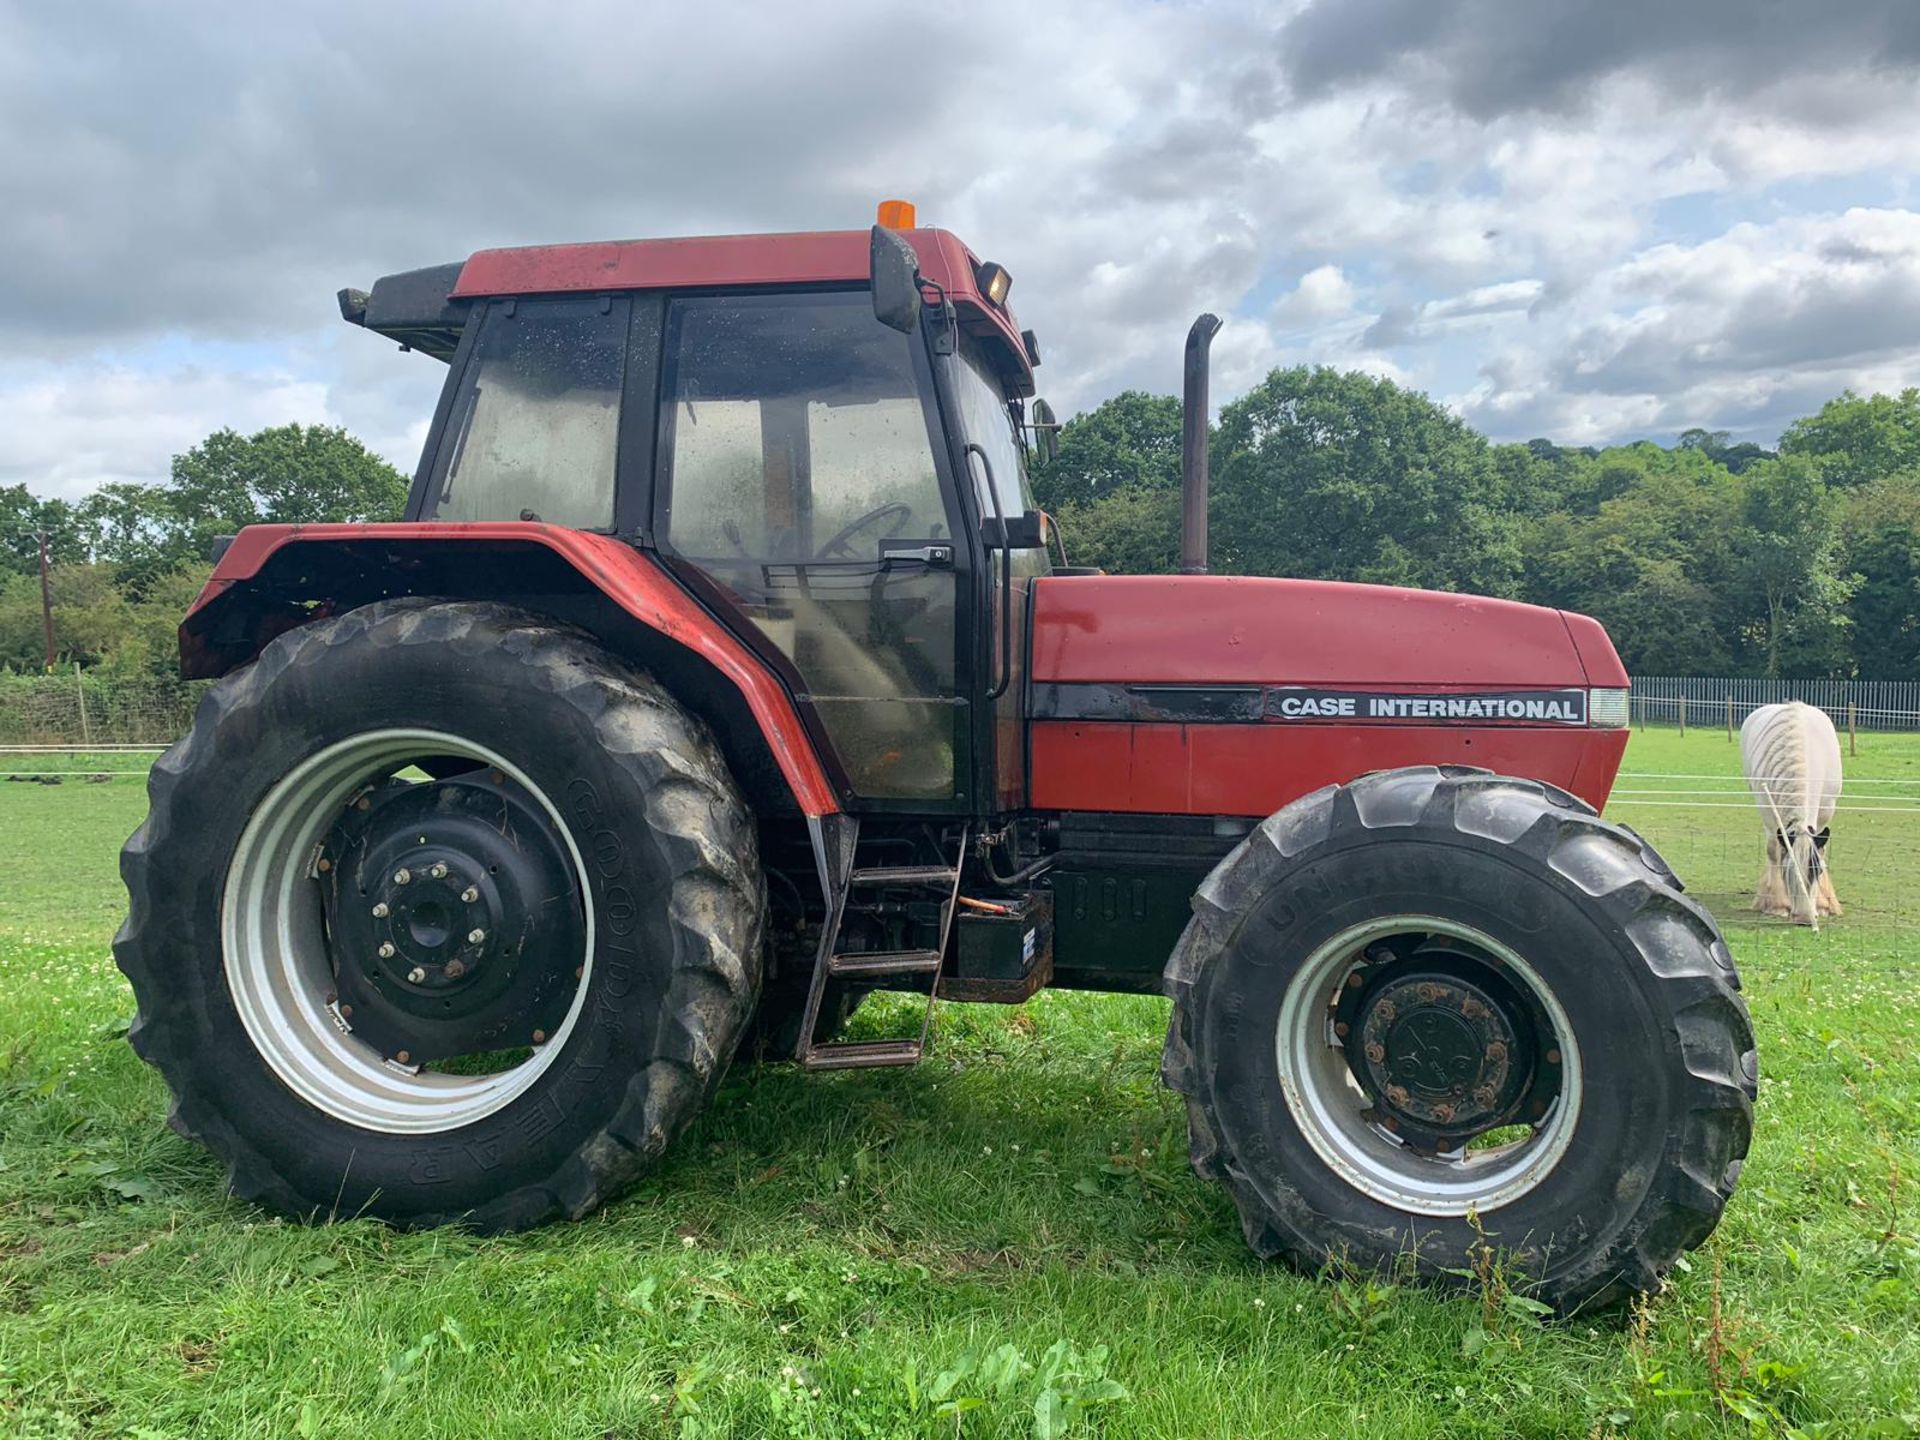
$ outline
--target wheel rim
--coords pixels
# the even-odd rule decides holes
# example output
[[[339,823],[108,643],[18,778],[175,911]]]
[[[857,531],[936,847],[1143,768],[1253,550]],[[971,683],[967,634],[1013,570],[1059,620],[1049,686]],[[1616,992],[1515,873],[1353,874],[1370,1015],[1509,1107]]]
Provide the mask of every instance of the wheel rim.
[[[1578,1119],[1582,1087],[1581,1059],[1567,1013],[1533,967],[1510,948],[1475,928],[1435,916],[1384,917],[1343,931],[1313,950],[1289,982],[1277,1021],[1276,1052],[1282,1089],[1296,1125],[1323,1161],[1356,1189],[1395,1208],[1425,1215],[1460,1216],[1510,1203],[1540,1185],[1564,1158]],[[1475,1145],[1518,1128],[1525,1131],[1499,1143]]]
[[[223,965],[230,993],[247,1035],[266,1064],[299,1098],[335,1119],[372,1131],[400,1134],[436,1133],[472,1124],[514,1101],[550,1067],[580,1019],[594,959],[594,910],[581,855],[557,808],[524,772],[487,747],[448,733],[421,729],[387,729],[359,734],[313,755],[276,783],[248,820],[228,868],[222,904]],[[339,1012],[337,979],[319,880],[323,841],[356,794],[424,757],[453,757],[497,772],[543,810],[562,846],[581,902],[584,939],[565,1016],[523,1060],[493,1074],[459,1076],[397,1063],[352,1033]]]

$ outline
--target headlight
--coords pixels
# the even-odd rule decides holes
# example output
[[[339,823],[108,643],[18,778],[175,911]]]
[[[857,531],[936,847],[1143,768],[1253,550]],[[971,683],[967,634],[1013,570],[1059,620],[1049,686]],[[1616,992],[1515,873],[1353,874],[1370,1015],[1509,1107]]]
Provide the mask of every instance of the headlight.
[[[994,305],[1003,307],[1011,286],[1011,277],[1004,267],[994,262],[986,262],[980,266],[977,275],[977,283],[983,295]]]
[[[1589,691],[1589,727],[1597,729],[1615,729],[1627,727],[1630,722],[1629,690],[1617,688],[1594,688]]]

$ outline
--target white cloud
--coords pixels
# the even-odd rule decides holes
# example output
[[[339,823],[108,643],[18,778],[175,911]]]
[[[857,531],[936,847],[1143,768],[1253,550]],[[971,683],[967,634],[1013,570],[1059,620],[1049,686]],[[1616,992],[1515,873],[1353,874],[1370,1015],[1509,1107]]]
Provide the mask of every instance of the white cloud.
[[[1277,325],[1290,328],[1321,324],[1347,315],[1353,310],[1356,291],[1339,266],[1330,263],[1318,266],[1302,275],[1294,289],[1282,297],[1273,307],[1272,318]]]
[[[1604,440],[1635,431],[1667,433],[1697,425],[1772,436],[1792,417],[1847,387],[1896,389],[1920,379],[1920,213],[1856,208],[1837,215],[1791,217],[1765,224],[1743,223],[1697,245],[1661,244],[1631,255],[1542,312],[1491,355],[1477,384],[1455,400],[1471,421],[1503,434],[1547,434],[1575,443]]]
[[[420,356],[394,356],[392,377],[372,391],[343,382],[333,386],[289,367],[215,368],[193,365],[156,369],[120,361],[79,360],[48,367],[0,367],[0,486],[23,482],[37,494],[73,499],[106,482],[164,480],[171,456],[186,451],[216,429],[229,427],[245,433],[284,423],[343,424],[408,474],[413,470],[444,368]],[[392,403],[398,395],[412,398],[403,411]]]

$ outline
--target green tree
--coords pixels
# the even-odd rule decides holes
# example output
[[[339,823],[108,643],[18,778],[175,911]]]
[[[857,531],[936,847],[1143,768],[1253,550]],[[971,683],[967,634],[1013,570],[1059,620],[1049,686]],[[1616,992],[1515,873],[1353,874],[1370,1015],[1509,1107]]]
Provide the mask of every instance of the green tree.
[[[0,488],[0,576],[11,574],[38,574],[39,534],[47,533],[50,563],[57,565],[78,562],[86,558],[86,533],[74,507],[61,499],[37,499],[21,484]]]
[[[407,478],[340,427],[288,425],[267,429],[245,437],[227,428],[216,432],[187,453],[174,457],[165,496],[174,534],[184,538],[196,558],[213,537],[255,523],[310,523],[396,520],[402,516],[408,492]]]
[[[1524,529],[1524,598],[1592,615],[1606,627],[1629,670],[1644,673],[1724,673],[1731,668],[1742,621],[1726,599],[1741,499],[1740,484],[1719,465],[1646,446],[1631,446],[1582,459],[1623,487],[1589,515],[1561,510],[1529,522]]]
[[[1849,618],[1845,606],[1856,581],[1840,569],[1840,504],[1823,482],[1814,462],[1801,455],[1785,455],[1757,466],[1743,480],[1745,490],[1737,540],[1738,566],[1735,579],[1743,584],[1750,616],[1748,634],[1763,657],[1766,676],[1843,674]]]
[[[1424,395],[1370,375],[1298,367],[1274,372],[1252,391],[1224,408],[1216,436],[1211,527],[1216,568],[1239,573],[1309,576],[1509,595],[1517,589],[1521,565],[1514,524],[1504,508],[1503,480],[1483,437]]]
[[[1133,485],[1111,493],[1096,503],[1066,502],[1054,515],[1071,563],[1096,566],[1116,574],[1173,573],[1178,567],[1181,508],[1179,490]]]
[[[1920,679],[1920,474],[1908,473],[1873,481],[1848,495],[1840,528],[1845,567],[1858,577],[1848,608],[1852,621],[1852,644],[1855,672],[1867,679]]]
[[[1828,402],[1815,415],[1792,422],[1781,438],[1780,455],[1800,457],[1813,462],[1821,479],[1830,485],[1850,489],[1886,476],[1920,468],[1920,389],[1908,388],[1897,397],[1878,394],[1864,398],[1850,390]]]
[[[1182,404],[1177,398],[1129,390],[1106,401],[1092,411],[1069,420],[1060,428],[1057,458],[1034,468],[1031,478],[1038,504],[1051,512],[1072,505],[1087,506],[1129,489],[1178,491],[1181,482]]]
[[[174,460],[165,484],[114,483],[102,487],[80,505],[80,518],[91,538],[92,554],[117,565],[135,594],[173,568],[202,561],[212,540],[252,524],[395,520],[402,516],[408,492],[407,478],[341,428],[290,424],[243,436],[230,429],[220,430]]]

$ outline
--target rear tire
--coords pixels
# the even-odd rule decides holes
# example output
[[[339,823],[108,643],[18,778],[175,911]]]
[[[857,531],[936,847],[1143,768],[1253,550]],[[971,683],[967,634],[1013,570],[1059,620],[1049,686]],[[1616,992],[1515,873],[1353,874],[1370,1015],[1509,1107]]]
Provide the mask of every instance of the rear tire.
[[[1749,1147],[1757,1072],[1752,1033],[1730,955],[1709,913],[1688,898],[1651,847],[1554,787],[1458,767],[1381,772],[1301,798],[1265,822],[1203,881],[1165,977],[1174,1005],[1162,1072],[1188,1100],[1193,1168],[1228,1185],[1252,1249],[1311,1270],[1335,1261],[1376,1269],[1403,1264],[1440,1283],[1466,1284],[1491,1247],[1516,1283],[1561,1311],[1611,1305],[1645,1289],[1716,1226]],[[1462,1110],[1502,1122],[1476,1137],[1472,1122],[1437,1137]]]
[[[175,1099],[169,1121],[228,1167],[231,1191],[302,1219],[371,1215],[407,1227],[459,1222],[487,1232],[586,1214],[655,1161],[711,1095],[751,1016],[760,988],[766,904],[751,816],[704,726],[653,681],[604,653],[587,636],[500,604],[388,601],[317,622],[279,638],[202,701],[191,732],[152,768],[149,815],[121,856],[131,909],[113,948],[139,1002],[133,1047],[163,1074]],[[396,793],[411,807],[382,843],[412,846],[443,814],[518,798],[479,861],[459,852],[471,815],[444,830],[443,894],[414,908],[415,933],[462,962],[402,987],[354,954],[371,979],[342,978],[343,911],[356,923],[376,896],[345,885],[329,854]],[[530,1034],[537,1021],[513,1008],[517,989],[480,1009],[470,1050],[449,1049],[450,1064],[402,1065],[407,1024],[454,1024],[439,1015],[480,979],[535,973],[553,1027]],[[470,778],[419,782],[410,791],[388,778],[414,743],[423,769]],[[395,992],[415,1010],[391,1012],[402,1029],[376,1045],[369,1015]],[[495,906],[499,930],[443,922],[458,901]],[[546,899],[515,909],[512,873],[522,853],[547,857],[521,883]],[[497,1034],[508,1055],[496,1073],[460,1067]],[[349,983],[372,986],[351,1026],[339,1020]],[[418,876],[393,913],[429,888]]]

